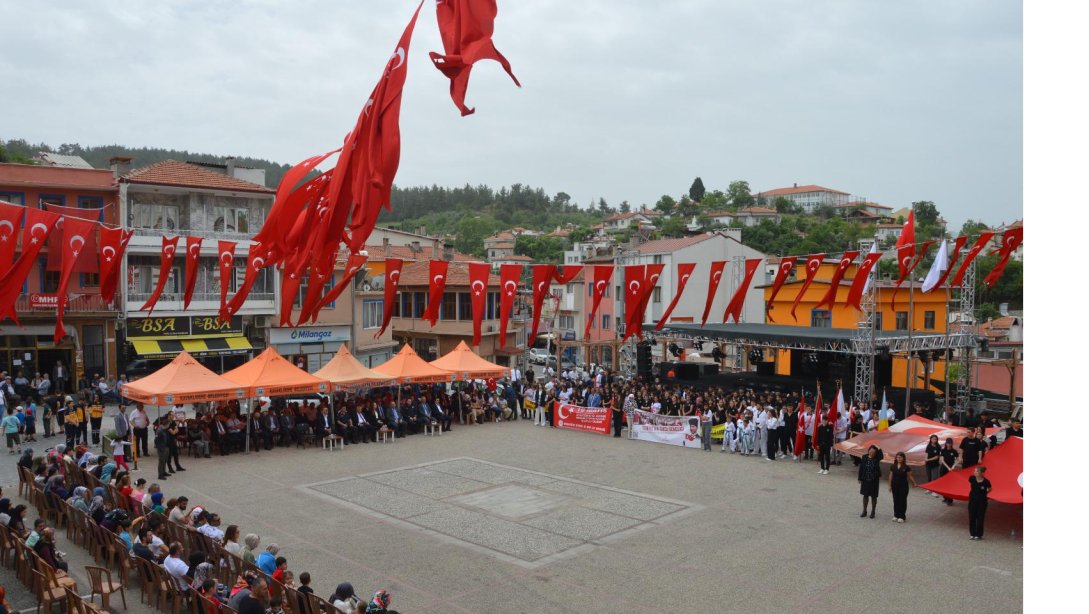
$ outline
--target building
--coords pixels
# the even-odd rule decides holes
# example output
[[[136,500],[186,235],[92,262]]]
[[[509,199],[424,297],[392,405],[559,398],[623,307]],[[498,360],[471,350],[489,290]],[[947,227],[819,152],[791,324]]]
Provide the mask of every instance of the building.
[[[892,245],[899,237],[905,225],[896,223],[879,223],[874,226],[874,233],[876,239],[880,245]]]
[[[815,209],[822,206],[835,207],[847,204],[850,197],[848,193],[816,185],[799,185],[795,183],[792,187],[778,188],[754,194],[758,201],[765,205],[771,206],[777,198],[781,197],[790,201],[795,205],[800,207],[807,213],[813,213]]]
[[[115,341],[118,327],[116,300],[102,300],[98,283],[97,256],[91,255],[95,272],[81,272],[71,278],[68,287],[69,299],[64,318],[66,335],[60,344],[54,344],[54,330],[56,318],[56,293],[59,281],[59,256],[50,252],[53,245],[48,241],[38,260],[31,270],[16,303],[16,311],[23,329],[10,322],[0,324],[0,369],[16,375],[21,369],[31,379],[36,372],[52,369],[59,360],[71,373],[67,392],[72,392],[81,376],[99,374],[112,378],[119,373]],[[45,207],[61,213],[57,206],[86,210],[86,215],[116,227],[120,221],[117,184],[111,171],[59,164],[44,165],[0,164],[0,200],[28,207]],[[17,242],[21,233],[15,227],[9,236]],[[0,237],[5,233],[0,226]]]
[[[893,207],[863,200],[853,200],[844,204],[835,206],[836,213],[847,218],[852,212],[864,212],[878,218],[891,218],[893,211]]]
[[[622,213],[606,218],[603,222],[603,229],[607,232],[612,232],[624,230],[633,227],[637,227],[654,226],[661,213],[650,209],[642,208],[641,210],[626,213]]]
[[[229,297],[242,285],[253,234],[262,226],[274,200],[275,190],[238,177],[264,178],[228,163],[220,172],[205,165],[169,160],[128,171],[130,159],[118,158],[110,162],[120,179],[119,194],[123,224],[134,231],[125,258],[126,279],[123,283],[122,315],[126,323],[123,343],[125,360],[147,359],[152,369],[185,349],[214,371],[223,372],[241,364],[266,345],[279,308],[279,284],[272,267],[263,270],[238,314],[228,323],[216,323],[221,296],[217,248],[219,239],[237,242],[233,273],[229,281]],[[185,257],[176,257],[166,287],[150,318],[141,308],[158,283],[162,236],[203,237],[199,269],[193,299],[188,310],[183,310]]]
[[[777,224],[781,222],[782,216],[774,209],[755,206],[741,209],[732,215],[732,222],[739,223],[744,226],[749,227],[758,225],[767,220]]]
[[[514,255],[516,237],[512,231],[505,230],[484,239],[484,244],[487,262],[494,263],[498,260]]]
[[[395,342],[409,344],[425,360],[433,360],[451,351],[462,341],[471,344],[473,335],[472,296],[469,280],[468,262],[455,261],[450,263],[438,319],[434,328],[423,316],[429,301],[430,278],[428,261],[405,263],[401,273],[398,294],[390,326]],[[480,346],[474,350],[482,357],[498,364],[509,365],[513,356],[521,355],[525,350],[524,312],[512,316],[508,324],[506,345],[502,348],[499,339],[500,284],[498,274],[489,275],[486,293],[486,311],[482,320]]]

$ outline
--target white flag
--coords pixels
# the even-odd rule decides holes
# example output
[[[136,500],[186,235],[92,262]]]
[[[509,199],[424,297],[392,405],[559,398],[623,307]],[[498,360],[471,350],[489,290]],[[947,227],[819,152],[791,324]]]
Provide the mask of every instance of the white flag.
[[[869,291],[873,276],[868,276],[867,280],[864,286],[862,294],[864,295],[868,293]],[[872,245],[869,253],[876,253],[878,250],[876,238]],[[873,272],[874,277],[876,274],[876,269]]]
[[[935,288],[942,276],[949,268],[947,249],[947,241],[943,239],[938,253],[934,260],[930,269],[924,280],[922,288],[923,293],[929,293]]]

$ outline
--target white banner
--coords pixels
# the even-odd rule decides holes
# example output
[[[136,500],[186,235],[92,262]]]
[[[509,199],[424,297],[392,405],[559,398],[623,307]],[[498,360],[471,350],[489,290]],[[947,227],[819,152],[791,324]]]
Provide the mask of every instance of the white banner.
[[[631,438],[642,440],[668,444],[697,449],[702,447],[700,435],[700,420],[698,416],[667,416],[640,410],[636,410],[631,416]]]

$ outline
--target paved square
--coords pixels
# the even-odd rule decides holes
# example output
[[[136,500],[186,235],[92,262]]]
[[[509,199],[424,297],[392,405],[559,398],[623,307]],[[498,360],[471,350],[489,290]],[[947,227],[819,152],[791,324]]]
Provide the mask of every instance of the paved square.
[[[536,568],[566,557],[574,556],[646,528],[671,522],[702,507],[694,504],[523,469],[472,458],[456,458],[306,485],[308,491],[354,510],[482,552],[526,568]]]

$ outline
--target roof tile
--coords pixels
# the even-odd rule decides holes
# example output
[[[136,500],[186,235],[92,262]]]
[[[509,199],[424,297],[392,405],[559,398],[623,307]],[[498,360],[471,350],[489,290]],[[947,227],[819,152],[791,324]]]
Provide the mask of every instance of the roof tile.
[[[173,160],[165,160],[131,171],[123,176],[123,181],[130,183],[174,186],[194,188],[267,193],[274,193],[275,190],[256,184],[231,177],[208,170],[199,166]]]

